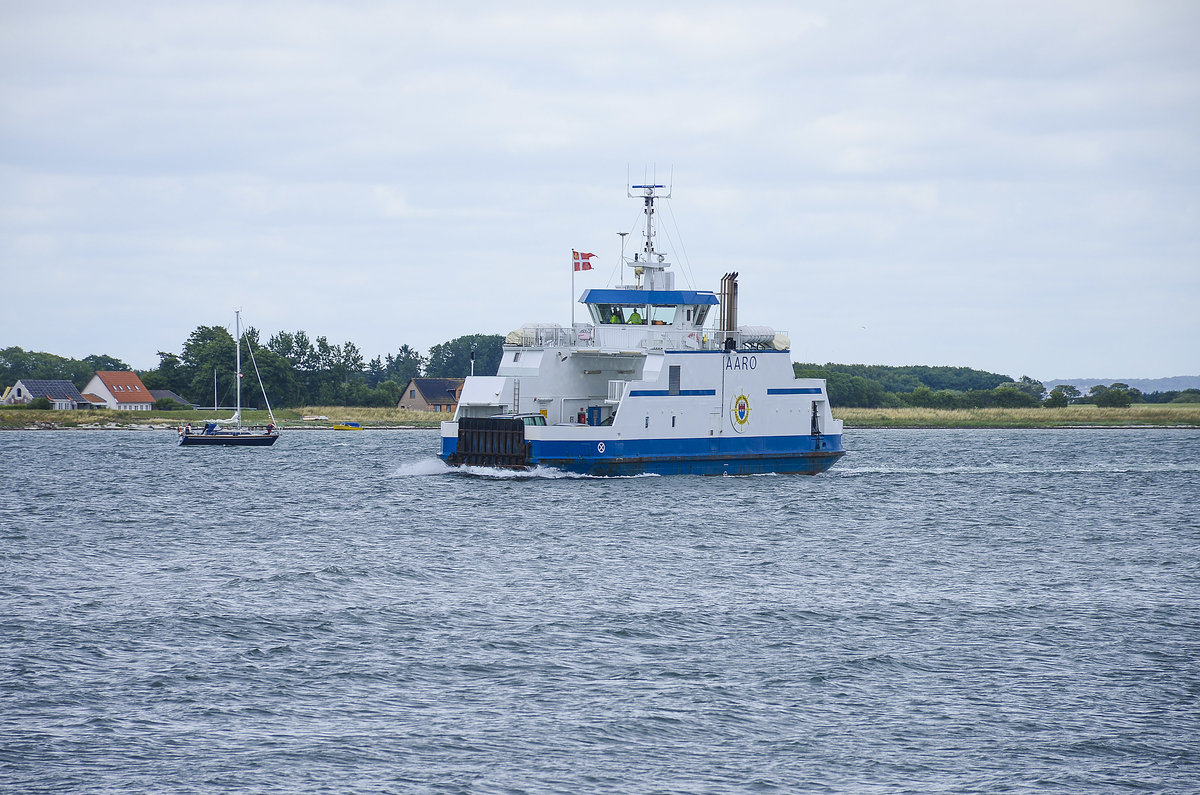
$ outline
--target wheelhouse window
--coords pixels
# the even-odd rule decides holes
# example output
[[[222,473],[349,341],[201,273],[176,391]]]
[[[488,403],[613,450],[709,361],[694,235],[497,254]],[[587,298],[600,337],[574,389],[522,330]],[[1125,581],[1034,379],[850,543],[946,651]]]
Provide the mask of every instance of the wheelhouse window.
[[[627,324],[637,325],[649,323],[647,307],[643,305],[623,307],[625,318]]]
[[[653,325],[673,325],[678,310],[678,307],[673,305],[669,306],[656,305],[650,307],[650,323]]]
[[[606,325],[673,325],[686,307],[674,305],[617,304],[590,304],[589,309],[595,323]],[[707,312],[707,308],[687,307],[687,321],[692,322],[694,317],[695,325],[701,325]]]
[[[600,324],[621,324],[625,323],[626,311],[624,307],[612,304],[597,304],[594,309],[595,314],[594,319]]]

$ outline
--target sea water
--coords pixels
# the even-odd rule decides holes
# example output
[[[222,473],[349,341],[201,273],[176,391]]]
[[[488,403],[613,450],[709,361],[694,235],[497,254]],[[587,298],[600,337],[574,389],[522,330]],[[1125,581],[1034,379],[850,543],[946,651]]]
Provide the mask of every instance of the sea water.
[[[586,478],[543,472],[450,471],[436,459],[437,434],[429,431],[289,432],[272,448],[178,448],[173,432],[0,432],[0,790],[7,792],[799,792],[1195,791],[1200,788],[1200,433],[1186,430],[850,431],[845,458],[820,476]]]

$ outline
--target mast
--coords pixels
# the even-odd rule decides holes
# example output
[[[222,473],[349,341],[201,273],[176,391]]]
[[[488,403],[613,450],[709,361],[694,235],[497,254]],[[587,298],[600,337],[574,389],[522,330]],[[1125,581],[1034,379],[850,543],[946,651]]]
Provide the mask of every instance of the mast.
[[[665,255],[656,251],[654,244],[654,217],[656,212],[654,204],[656,198],[670,198],[670,189],[666,195],[657,195],[656,190],[667,187],[660,184],[630,185],[631,190],[639,190],[644,203],[645,225],[645,241],[641,255],[635,254],[634,276],[645,274],[645,290],[673,290],[673,274],[665,273],[670,264],[666,262]],[[633,199],[636,195],[629,191],[628,196]]]
[[[235,310],[236,350],[235,358],[236,368],[236,408],[235,415],[237,423],[237,428],[241,428],[240,416],[241,404],[241,377],[242,379],[240,360],[240,310]]]
[[[618,283],[620,285],[624,285],[625,281],[624,273],[625,255],[625,239],[629,232],[617,232],[621,239],[621,247],[620,260],[621,268],[620,279]]]

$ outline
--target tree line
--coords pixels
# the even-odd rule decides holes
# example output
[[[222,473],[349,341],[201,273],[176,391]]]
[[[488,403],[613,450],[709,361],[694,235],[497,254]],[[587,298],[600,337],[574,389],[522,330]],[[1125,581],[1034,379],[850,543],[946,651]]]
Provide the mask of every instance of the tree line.
[[[501,361],[503,337],[498,335],[469,334],[432,346],[426,355],[405,344],[392,353],[366,360],[358,346],[351,342],[331,343],[324,335],[312,339],[305,331],[279,332],[263,343],[258,328],[245,329],[242,350],[242,402],[249,407],[265,408],[264,389],[273,407],[295,407],[309,405],[396,406],[405,387],[415,377],[465,377],[471,373],[471,356],[474,352],[476,375],[495,375]],[[229,406],[234,402],[235,340],[228,330],[220,326],[199,326],[188,336],[179,353],[158,351],[159,366],[137,372],[147,389],[172,391],[197,405],[212,405],[216,381],[216,404]],[[79,360],[13,347],[0,350],[0,384],[11,385],[19,379],[69,380],[81,391],[97,370],[132,370],[128,364],[114,357],[92,355]]]
[[[0,348],[0,393],[4,386],[13,386],[18,379],[55,380],[68,380],[81,390],[97,371],[120,370],[131,370],[130,366],[121,360],[105,355],[91,355],[81,359],[73,359],[48,353],[27,351],[18,347]]]
[[[797,377],[826,378],[831,403],[835,406],[874,408],[885,407],[913,407],[949,409],[999,407],[1065,406],[1073,403],[1094,404],[1104,407],[1121,407],[1139,403],[1200,402],[1200,390],[1192,389],[1145,394],[1121,382],[1093,386],[1086,395],[1072,385],[1058,385],[1047,391],[1042,383],[1028,376],[1015,380],[1008,376],[962,367],[894,366],[828,363],[824,365],[798,363],[793,365]]]
[[[469,334],[432,346],[426,355],[405,344],[392,353],[366,360],[354,342],[335,344],[322,335],[312,339],[305,331],[279,332],[262,344],[259,331],[252,327],[244,332],[249,345],[243,345],[243,404],[256,408],[266,406],[251,362],[255,363],[272,406],[291,407],[311,405],[396,406],[408,381],[416,377],[460,378],[471,374],[471,352],[475,354],[475,374],[494,375],[502,358],[502,335]],[[1200,402],[1200,389],[1145,393],[1122,383],[1093,386],[1086,395],[1071,385],[1059,385],[1048,391],[1041,382],[1024,375],[1020,379],[965,367],[795,363],[796,377],[825,378],[833,406],[954,408],[1048,406],[1089,403],[1105,406],[1127,406],[1134,403]],[[159,367],[137,373],[148,389],[171,390],[200,406],[212,404],[215,373],[218,405],[230,405],[234,399],[234,337],[222,326],[199,326],[189,336],[178,353],[158,351]],[[115,357],[94,354],[79,360],[13,347],[0,349],[0,386],[11,386],[19,379],[69,380],[82,390],[97,370],[131,370],[130,366]]]

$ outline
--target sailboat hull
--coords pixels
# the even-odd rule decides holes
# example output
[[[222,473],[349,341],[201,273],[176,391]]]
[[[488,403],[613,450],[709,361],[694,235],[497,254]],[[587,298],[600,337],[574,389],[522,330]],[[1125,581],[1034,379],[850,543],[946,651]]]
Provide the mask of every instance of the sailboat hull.
[[[218,445],[223,446],[271,446],[280,437],[276,434],[252,434],[218,433],[216,434],[193,434],[181,435],[179,442],[180,446]]]

